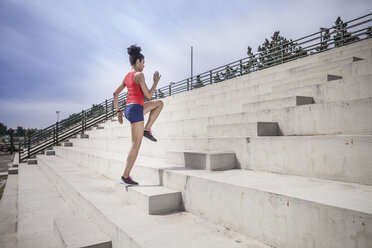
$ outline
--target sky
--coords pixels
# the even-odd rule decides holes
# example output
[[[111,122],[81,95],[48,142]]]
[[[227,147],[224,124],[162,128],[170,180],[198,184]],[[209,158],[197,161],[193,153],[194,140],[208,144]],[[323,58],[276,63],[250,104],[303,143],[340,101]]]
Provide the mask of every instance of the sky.
[[[276,0],[159,0],[153,1],[105,0],[0,0],[0,122],[11,128],[44,128],[56,122],[58,117],[56,111],[60,111],[59,120],[111,98],[114,91],[121,84],[124,77],[131,69],[126,48],[133,44],[141,46],[145,59],[144,75],[149,89],[152,85],[152,75],[156,69],[162,76],[158,88],[182,80],[190,76],[190,49],[193,45],[193,75],[201,73],[245,57],[248,45],[253,47],[253,51],[277,30],[286,38],[296,39],[318,31],[320,27],[331,27],[338,16],[347,21],[372,12],[372,1],[356,0],[314,0],[308,1]]]

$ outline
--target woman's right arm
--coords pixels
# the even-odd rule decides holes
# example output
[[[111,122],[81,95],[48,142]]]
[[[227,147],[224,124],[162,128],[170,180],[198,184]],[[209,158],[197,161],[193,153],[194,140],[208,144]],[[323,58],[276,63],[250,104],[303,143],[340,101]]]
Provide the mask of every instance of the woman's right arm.
[[[161,76],[157,70],[154,74],[154,82],[151,89],[149,91],[145,81],[144,74],[141,72],[139,72],[135,73],[134,77],[134,81],[137,83],[139,83],[142,91],[144,95],[147,100],[151,100],[152,96],[154,93],[156,89],[158,83],[161,77]]]
[[[119,122],[121,124],[123,123],[122,114],[122,112],[117,112],[117,111],[121,110],[120,109],[118,101],[118,96],[121,91],[125,88],[125,86],[124,79],[122,83],[118,88],[117,88],[113,94],[115,108],[117,113]]]

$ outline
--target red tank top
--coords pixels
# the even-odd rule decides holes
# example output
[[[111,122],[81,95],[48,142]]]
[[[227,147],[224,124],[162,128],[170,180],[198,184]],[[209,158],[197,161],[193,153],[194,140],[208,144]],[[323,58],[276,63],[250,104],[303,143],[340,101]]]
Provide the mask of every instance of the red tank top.
[[[135,82],[134,79],[134,74],[138,71],[131,71],[133,72],[129,72],[125,77],[124,81],[125,85],[128,89],[128,93],[126,101],[126,104],[131,103],[135,103],[144,106],[144,96],[142,91],[140,85]]]

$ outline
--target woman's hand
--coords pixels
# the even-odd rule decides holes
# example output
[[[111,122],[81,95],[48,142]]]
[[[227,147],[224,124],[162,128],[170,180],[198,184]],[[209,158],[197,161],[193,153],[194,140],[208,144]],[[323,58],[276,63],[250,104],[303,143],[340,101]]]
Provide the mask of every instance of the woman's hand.
[[[159,81],[161,77],[161,74],[160,76],[158,71],[155,71],[153,78],[155,84],[157,84]]]
[[[122,124],[123,122],[123,113],[121,112],[117,112],[117,115],[119,123]]]

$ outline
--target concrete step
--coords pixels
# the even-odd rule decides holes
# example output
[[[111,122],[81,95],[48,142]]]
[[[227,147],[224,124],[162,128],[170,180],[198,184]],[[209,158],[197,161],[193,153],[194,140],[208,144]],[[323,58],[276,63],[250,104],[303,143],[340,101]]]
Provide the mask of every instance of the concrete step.
[[[62,145],[66,147],[70,147],[73,146],[73,142],[63,142]]]
[[[372,97],[351,101],[345,101],[329,103],[317,104],[285,108],[285,114],[281,115],[285,118],[278,121],[280,127],[284,135],[308,135],[355,134],[372,134],[372,117],[371,113],[372,105]]]
[[[182,150],[184,151],[167,151],[166,157],[168,163],[172,164],[176,164],[190,168],[204,170],[216,171],[223,170],[236,169],[236,158],[234,153],[230,152],[201,151]]]
[[[364,60],[353,62],[352,56],[343,60],[345,62],[338,62],[322,65],[316,64],[316,67],[306,66],[302,67],[301,72],[292,70],[275,72],[270,75],[264,76],[260,75],[260,71],[222,82],[204,87],[199,89],[184,93],[178,94],[170,98],[165,98],[164,100],[168,99],[173,102],[182,101],[188,101],[222,92],[239,89],[256,85],[269,84],[272,86],[279,85],[285,83],[291,83],[291,81],[301,80],[305,80],[315,76],[318,76],[326,74],[342,76],[343,78],[353,76],[363,75],[372,73],[371,65],[371,61]],[[252,75],[257,73],[257,77]]]
[[[17,247],[17,226],[18,204],[18,175],[8,175],[6,172],[0,172],[0,176],[2,180],[5,173],[6,173],[6,180],[5,187],[3,191],[0,203],[0,232],[1,248],[12,248]]]
[[[64,200],[56,191],[51,183],[38,166],[28,166],[24,163],[19,163],[18,186],[18,210],[16,230],[17,230],[17,247],[23,248],[58,247],[54,234],[54,226],[53,222],[55,218],[62,217],[68,215],[72,215],[73,213]],[[37,155],[41,157],[46,155]]]
[[[152,215],[165,214],[171,212],[177,212],[182,210],[182,199],[181,192],[170,189],[162,186],[146,185],[141,184],[139,185],[124,185],[116,182],[115,187],[116,193],[127,203],[135,205],[144,211],[148,214]]]
[[[54,220],[54,231],[56,240],[60,247],[66,248],[69,247],[80,247],[103,248],[111,248],[112,246],[111,240],[94,226],[94,224],[82,216],[68,216],[64,217],[59,217]]]
[[[45,150],[45,155],[49,156],[50,155],[55,155],[55,151],[53,150],[47,150],[46,152]]]
[[[246,236],[210,222],[205,219],[193,214],[185,212],[159,215],[149,215],[136,206],[126,204],[115,192],[115,182],[86,168],[80,167],[58,157],[44,156],[40,155],[40,165],[44,172],[60,191],[61,194],[75,211],[86,213],[91,220],[101,230],[112,240],[113,247],[126,247],[157,248],[176,247],[180,248],[187,247],[252,247],[256,248],[263,247],[267,248],[269,247]]]
[[[18,174],[18,168],[14,168],[10,167],[9,169],[8,167],[8,174]]]
[[[35,159],[27,159],[27,164],[37,164],[37,160]]]
[[[158,137],[158,142],[154,142],[143,140],[139,154],[161,158],[166,158],[166,152],[170,147],[174,150],[228,151],[236,153],[237,163],[237,168],[241,168],[296,175],[349,182],[353,182],[365,184],[372,184],[370,178],[372,178],[372,169],[369,165],[372,160],[372,154],[366,151],[372,150],[372,135],[325,135],[323,136],[290,136],[254,137]],[[93,138],[77,144],[73,146],[84,148],[89,148],[103,151],[122,152],[126,152],[130,150],[131,144],[131,137],[126,138]]]
[[[153,181],[162,182],[166,188],[181,191],[185,209],[188,213],[194,213],[214,222],[222,224],[230,229],[235,230],[251,237],[255,237],[269,245],[276,247],[305,247],[309,244],[320,247],[352,247],[358,242],[370,243],[369,236],[359,236],[355,233],[364,232],[370,233],[372,209],[372,187],[356,184],[344,183],[293,176],[245,170],[232,170],[215,172],[204,170],[194,170],[186,168],[175,167],[168,163],[162,164],[154,163],[148,159],[139,159],[142,161],[134,165],[133,175],[136,179],[140,180],[152,177]],[[53,162],[53,166],[48,166],[48,170],[53,170],[60,175],[61,180],[56,179],[51,181],[57,182],[74,180],[74,184],[81,183],[82,176],[87,177],[88,171],[77,167],[70,166],[64,162],[60,164]],[[87,197],[91,195],[96,197],[99,192],[85,194],[81,191],[90,189],[95,187],[77,187],[79,194]],[[94,175],[94,183],[104,184],[98,176]],[[98,209],[103,202],[109,204],[107,201],[100,199],[100,205],[97,198]],[[141,216],[136,215],[137,223],[141,226]],[[109,166],[104,166],[106,173],[113,168]],[[112,153],[107,153],[106,157],[113,159]],[[285,225],[287,228],[275,228],[279,225]],[[99,156],[100,151],[91,153]],[[85,161],[89,166],[93,166],[89,161]],[[109,211],[117,211],[108,206]],[[43,157],[44,160],[56,157]],[[57,187],[65,190],[70,187]],[[60,150],[72,150],[61,147]],[[76,177],[68,174],[75,174],[80,176]],[[93,181],[89,176],[87,182]],[[108,195],[107,189],[104,194],[99,194]],[[117,206],[111,202],[110,206]],[[115,220],[119,218],[115,213]],[[144,229],[138,227],[138,231]],[[356,237],[360,237],[357,242]]]
[[[225,125],[227,124],[217,125],[208,125],[207,129],[208,131],[208,136],[219,137],[243,136],[279,136],[283,135],[277,122],[262,122],[248,123],[244,123],[236,123]]]
[[[293,97],[289,97],[272,100],[262,101],[258,101],[253,103],[249,103],[245,104],[242,106],[242,110],[247,112],[251,112],[270,109],[283,108],[296,106],[305,105],[309,105],[314,104],[314,100],[313,97],[303,96],[291,96]]]
[[[18,167],[19,161],[19,154],[17,151],[14,155],[13,161],[12,164],[13,167]]]

